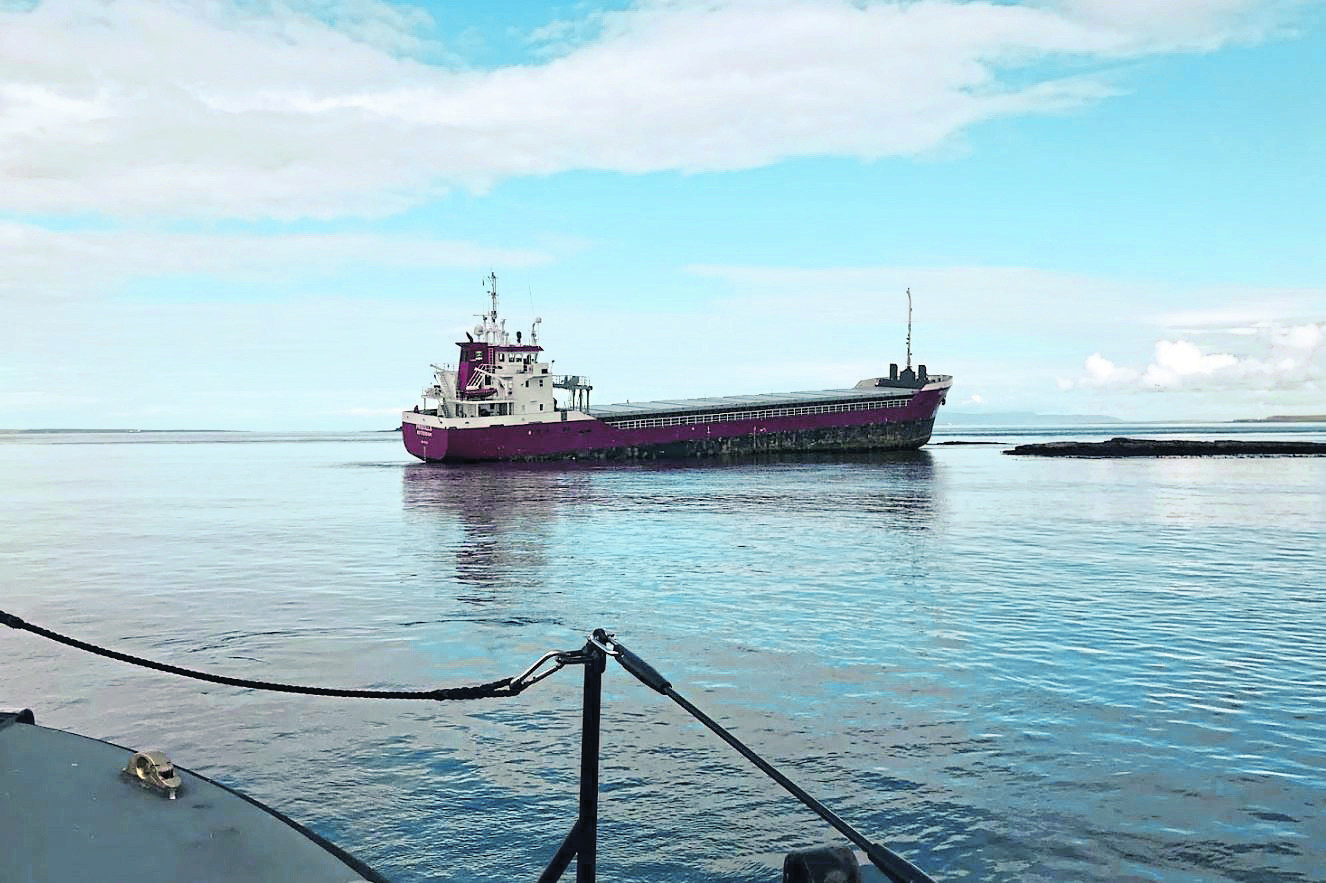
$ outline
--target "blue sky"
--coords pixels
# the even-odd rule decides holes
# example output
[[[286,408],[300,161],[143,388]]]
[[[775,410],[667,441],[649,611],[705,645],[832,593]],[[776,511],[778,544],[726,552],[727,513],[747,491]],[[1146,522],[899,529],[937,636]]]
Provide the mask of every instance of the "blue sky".
[[[907,287],[915,297],[914,359],[955,378],[950,410],[1207,420],[1326,412],[1326,4],[1288,0],[1045,0],[1023,3],[664,0],[632,3],[42,0],[0,6],[0,428],[91,427],[354,430],[392,427],[485,304],[481,278],[495,270],[510,328],[542,316],[541,339],[560,372],[590,374],[598,402],[848,386],[903,359]]]

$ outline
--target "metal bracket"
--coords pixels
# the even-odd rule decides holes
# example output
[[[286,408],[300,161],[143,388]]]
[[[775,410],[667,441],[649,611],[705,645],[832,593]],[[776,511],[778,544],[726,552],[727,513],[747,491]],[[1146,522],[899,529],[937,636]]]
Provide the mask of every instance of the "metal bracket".
[[[511,679],[510,688],[517,693],[550,676],[568,665],[585,664],[591,660],[583,649],[579,651],[549,651],[524,671]],[[544,668],[551,662],[551,667]]]
[[[158,750],[148,750],[134,753],[121,773],[125,778],[138,785],[173,800],[182,786],[182,781],[170,760],[164,753]]]

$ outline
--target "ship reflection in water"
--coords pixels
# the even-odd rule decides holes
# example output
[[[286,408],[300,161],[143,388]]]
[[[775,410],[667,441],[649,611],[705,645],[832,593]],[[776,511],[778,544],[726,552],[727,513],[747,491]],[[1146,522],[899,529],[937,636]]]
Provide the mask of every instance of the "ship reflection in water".
[[[935,468],[931,454],[924,450],[888,454],[868,455],[868,460],[878,467],[887,468],[891,481],[871,489],[863,500],[863,511],[869,514],[879,516],[874,522],[894,529],[909,530],[922,530],[932,527],[935,514],[935,499],[934,490]]]
[[[564,463],[440,465],[411,463],[402,474],[402,508],[429,532],[421,542],[419,566],[429,573],[452,575],[459,586],[473,590],[458,599],[474,603],[493,602],[509,590],[540,585],[549,571],[566,571],[566,563],[590,552],[572,523],[594,514],[617,513],[622,519],[618,532],[596,538],[600,546],[639,541],[654,517],[693,516],[697,530],[728,534],[727,520],[734,517],[750,526],[774,521],[786,525],[789,514],[798,522],[852,514],[855,526],[872,531],[907,532],[927,530],[935,520],[934,462],[927,451],[860,454],[802,454],[622,465]]]
[[[412,463],[404,469],[402,483],[404,511],[423,517],[426,524],[437,532],[438,543],[424,547],[434,568],[450,563],[444,559],[454,559],[454,577],[459,584],[483,590],[462,600],[480,603],[496,600],[498,591],[526,584],[531,577],[544,569],[560,508],[588,495],[588,476],[582,471],[554,464],[477,464],[460,468]]]

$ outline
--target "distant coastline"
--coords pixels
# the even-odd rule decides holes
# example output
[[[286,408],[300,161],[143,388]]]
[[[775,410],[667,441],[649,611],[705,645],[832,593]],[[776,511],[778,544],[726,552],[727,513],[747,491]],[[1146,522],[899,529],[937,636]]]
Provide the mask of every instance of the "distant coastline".
[[[1276,415],[1263,418],[1249,418],[1232,420],[1233,423],[1310,423],[1319,422],[1326,423],[1326,415]]]
[[[1001,412],[977,412],[947,411],[936,417],[936,428],[951,426],[955,427],[968,426],[1055,426],[1121,424],[1126,422],[1118,418],[1102,415],[1079,415],[1045,414],[1019,411]]]
[[[243,432],[242,430],[206,429],[143,429],[121,428],[34,428],[32,429],[0,429],[0,433],[9,434],[64,434],[87,433],[114,434],[150,434]]]
[[[1265,417],[1202,421],[1188,420],[1163,421],[1147,420],[1132,421],[1105,415],[1042,414],[1031,412],[957,412],[941,414],[935,424],[936,430],[953,429],[959,430],[969,427],[1037,427],[1055,428],[1120,425],[1137,426],[1157,425],[1174,426],[1189,424],[1207,426],[1222,425],[1254,425],[1326,423],[1326,414],[1312,415],[1274,415]],[[74,427],[0,428],[0,435],[125,434],[159,435],[200,433],[255,434],[278,434],[312,432],[342,434],[365,433],[400,433],[401,425],[390,428],[330,430],[246,430],[207,428],[159,429]]]

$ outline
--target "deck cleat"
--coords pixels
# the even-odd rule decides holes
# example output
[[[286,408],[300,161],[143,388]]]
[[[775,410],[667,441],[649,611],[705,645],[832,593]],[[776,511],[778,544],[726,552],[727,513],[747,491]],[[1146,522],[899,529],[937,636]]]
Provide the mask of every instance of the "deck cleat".
[[[159,750],[139,751],[133,755],[124,769],[122,775],[144,788],[154,791],[173,800],[182,786],[182,781],[169,758]]]

